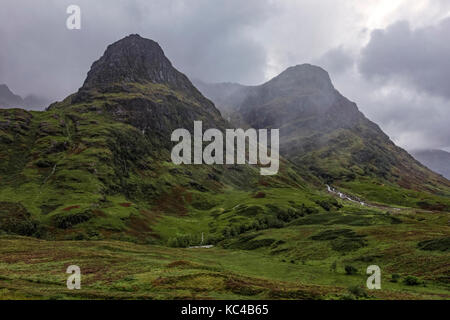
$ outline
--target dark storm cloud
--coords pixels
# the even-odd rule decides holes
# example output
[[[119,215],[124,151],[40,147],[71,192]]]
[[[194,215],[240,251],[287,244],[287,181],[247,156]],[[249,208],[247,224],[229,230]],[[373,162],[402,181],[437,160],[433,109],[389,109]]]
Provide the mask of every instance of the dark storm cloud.
[[[253,40],[247,31],[265,19],[270,12],[271,6],[268,1],[262,0],[239,1],[235,0],[222,1],[219,6],[216,1],[202,0],[111,1],[63,0],[3,0],[0,15],[0,83],[7,83],[12,90],[22,95],[36,93],[59,99],[77,90],[81,85],[92,62],[100,57],[107,45],[131,33],[136,33],[159,42],[176,67],[190,76],[210,81],[233,81],[245,83],[259,82],[264,76],[264,67],[266,63],[265,50]],[[67,30],[65,24],[67,16],[66,9],[69,4],[80,5],[82,18],[81,30]]]
[[[370,118],[380,125],[390,136],[394,141],[409,150],[418,149],[443,148],[450,147],[450,129],[448,125],[448,120],[450,117],[450,101],[438,96],[434,97],[428,94],[419,92],[406,88],[401,85],[390,84],[390,85],[374,94],[367,91],[366,96],[360,100],[364,102],[362,109],[369,108]]]
[[[433,25],[427,27],[413,28],[406,22],[396,23],[382,30],[373,31],[366,46],[366,34],[359,30],[369,28],[370,10],[380,3],[381,9],[386,1],[332,0],[96,0],[2,0],[0,8],[0,84],[5,83],[15,92],[23,96],[32,93],[60,100],[81,86],[92,63],[100,57],[108,45],[133,32],[157,41],[175,66],[190,77],[210,82],[232,81],[247,84],[259,84],[292,65],[310,62],[323,66],[330,74],[338,90],[356,102],[364,113],[380,125],[401,146],[411,148],[432,146],[438,148],[450,147],[448,121],[450,114],[450,43],[447,39],[450,32],[450,18],[442,21],[432,18],[436,12],[449,12],[449,0],[429,1],[420,8],[420,15],[412,15],[411,21],[419,25]],[[81,30],[67,30],[65,25],[67,16],[66,9],[71,3],[81,6],[82,21]],[[390,21],[408,19],[407,9],[413,7],[407,0]],[[418,23],[417,17],[425,17],[422,24]]]
[[[412,29],[408,22],[398,22],[383,30],[377,30],[373,31],[369,42],[362,52],[359,68],[362,74],[370,79],[378,78],[382,80],[396,78],[406,81],[419,89],[434,95],[439,95],[450,100],[450,43],[449,39],[450,31],[450,17],[441,21],[435,25],[416,29]]]

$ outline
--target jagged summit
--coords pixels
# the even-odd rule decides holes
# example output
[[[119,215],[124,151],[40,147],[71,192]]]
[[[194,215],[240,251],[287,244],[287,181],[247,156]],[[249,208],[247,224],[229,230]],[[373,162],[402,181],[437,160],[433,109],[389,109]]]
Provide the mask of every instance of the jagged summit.
[[[69,96],[61,102],[50,105],[48,110],[59,108],[71,109],[79,113],[89,112],[94,110],[98,113],[108,113],[116,120],[130,124],[154,139],[154,143],[169,145],[171,132],[178,128],[190,128],[196,120],[203,120],[205,128],[221,128],[225,127],[225,121],[212,102],[203,96],[185,75],[174,68],[157,42],[144,38],[134,33],[108,46],[103,55],[93,63],[84,83],[78,92]]]
[[[320,94],[329,102],[325,104],[330,104],[336,97],[337,93],[332,83],[328,72],[320,67],[309,64],[302,64],[288,68],[280,74],[261,86],[263,90],[266,90],[274,94],[281,95],[285,94],[292,95],[293,93],[297,95],[312,94]]]
[[[183,74],[174,68],[157,42],[142,37],[137,34],[132,34],[108,46],[102,57],[92,64],[91,68],[83,85],[82,89],[99,88],[103,88],[117,83],[132,82],[143,83],[148,82],[166,84],[175,89],[190,89],[192,85],[188,78]]]

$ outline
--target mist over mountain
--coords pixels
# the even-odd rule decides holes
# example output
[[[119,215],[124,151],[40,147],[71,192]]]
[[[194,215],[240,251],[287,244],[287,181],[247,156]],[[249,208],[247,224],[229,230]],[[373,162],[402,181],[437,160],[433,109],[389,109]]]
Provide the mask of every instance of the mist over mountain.
[[[259,128],[280,128],[280,146],[281,154],[300,166],[331,183],[339,183],[358,192],[362,192],[360,182],[370,177],[396,184],[409,189],[430,190],[442,184],[449,186],[450,182],[427,170],[404,150],[396,146],[382,130],[359,111],[357,105],[340,94],[334,87],[327,72],[319,67],[307,64],[291,67],[269,81],[259,86],[243,86],[235,84],[200,84],[199,88],[225,112],[229,114],[231,120],[235,126]]]
[[[14,94],[8,87],[7,85],[1,83],[0,88],[0,107],[14,107],[14,106],[18,107],[23,106],[24,102],[22,98],[18,95]]]
[[[193,82],[195,85],[205,96],[213,101],[218,109],[225,115],[228,115],[237,110],[235,110],[242,102],[246,97],[248,93],[247,93],[250,87],[235,83],[215,83],[211,84],[198,79],[194,79]]]
[[[111,233],[106,225],[114,225],[113,233],[126,234],[141,239],[161,236],[152,230],[153,215],[183,215],[192,208],[209,208],[207,199],[230,191],[245,195],[241,201],[249,201],[248,192],[256,192],[262,188],[269,190],[280,188],[321,198],[326,190],[326,184],[331,184],[368,201],[442,211],[448,209],[449,181],[425,168],[402,149],[395,146],[379,127],[364,116],[354,103],[342,96],[334,87],[327,72],[321,68],[309,64],[291,67],[265,84],[249,87],[236,84],[198,84],[201,89],[214,88],[205,94],[218,102],[231,124],[226,121],[214,104],[201,93],[184,74],[175,69],[157,42],[133,34],[109,45],[102,56],[93,63],[81,88],[61,102],[52,103],[44,112],[9,109],[0,110],[0,209],[8,220],[21,211],[18,221],[26,220],[26,229],[17,231],[16,224],[9,225],[9,229],[28,235],[37,233],[61,237],[88,229],[110,237]],[[280,128],[282,156],[279,174],[271,177],[261,177],[257,166],[243,165],[215,165],[176,166],[169,160],[173,143],[170,138],[174,129],[183,128],[191,132],[195,120],[201,120],[204,128],[252,127],[259,129]],[[260,211],[236,232],[213,228],[211,232],[220,242],[227,234],[284,224],[271,216],[278,212],[270,209]],[[304,205],[289,209],[292,214],[282,217],[287,222],[317,210]],[[232,223],[239,210],[233,209],[221,219]],[[318,200],[311,206],[339,207],[333,200],[327,205]],[[10,99],[15,97],[3,87]],[[34,217],[33,224],[28,224],[30,217]]]
[[[50,104],[49,100],[45,98],[38,95],[33,94],[27,95],[24,99],[20,96],[15,94],[10,90],[6,84],[0,84],[0,108],[12,108],[16,107],[30,109],[43,109]]]
[[[416,150],[411,152],[414,157],[424,165],[436,172],[442,175],[448,179],[450,179],[450,153],[443,150]]]
[[[42,234],[60,237],[88,226],[101,234],[121,233],[130,234],[140,239],[153,235],[150,225],[153,215],[165,214],[184,215],[192,198],[192,193],[219,193],[226,189],[248,190],[257,186],[260,178],[258,168],[247,166],[177,166],[172,164],[170,154],[172,146],[171,135],[175,129],[184,128],[191,132],[195,120],[203,121],[203,128],[226,128],[227,124],[213,104],[197,90],[186,76],[174,68],[157,43],[136,35],[130,35],[110,45],[100,59],[93,64],[82,87],[76,92],[60,102],[52,103],[45,112],[28,111],[21,109],[0,109],[0,219],[10,219],[11,223],[0,223],[0,229],[25,235]],[[265,179],[265,185],[299,186],[303,179],[287,167],[283,170],[296,179],[283,175]]]
[[[0,269],[1,296],[8,298],[185,299],[329,299],[446,298],[449,240],[450,182],[424,167],[394,143],[350,101],[335,89],[326,71],[316,66],[304,65],[292,67],[263,85],[250,87],[233,84],[210,85],[196,82],[201,90],[212,88],[206,98],[167,58],[157,42],[132,34],[108,46],[103,54],[91,67],[84,82],[78,91],[40,112],[15,108],[0,109],[0,261],[9,267]],[[260,166],[245,164],[175,164],[170,157],[174,146],[171,135],[175,129],[184,128],[191,132],[195,120],[203,121],[203,128],[230,129],[234,126],[266,129],[280,128],[282,153],[278,173],[270,176],[260,175]],[[382,290],[351,296],[354,290],[347,288],[360,278],[369,263],[382,266],[385,279],[426,279],[426,287],[387,281]],[[83,271],[83,290],[69,290],[60,283],[69,263],[76,263]],[[10,101],[18,98],[3,88]],[[216,101],[228,122],[208,97]]]

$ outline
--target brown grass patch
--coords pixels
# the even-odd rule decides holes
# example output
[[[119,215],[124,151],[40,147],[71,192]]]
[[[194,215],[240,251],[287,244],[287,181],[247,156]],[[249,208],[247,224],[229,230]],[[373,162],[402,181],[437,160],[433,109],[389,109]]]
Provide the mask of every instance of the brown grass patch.
[[[74,209],[80,208],[80,206],[78,205],[72,205],[74,206],[70,206],[63,209],[63,211],[70,211]]]
[[[179,216],[184,216],[188,214],[187,205],[192,202],[192,197],[191,193],[187,192],[185,188],[180,186],[172,187],[172,190],[168,193],[163,194],[156,202],[155,210],[159,212],[164,213],[175,214]]]

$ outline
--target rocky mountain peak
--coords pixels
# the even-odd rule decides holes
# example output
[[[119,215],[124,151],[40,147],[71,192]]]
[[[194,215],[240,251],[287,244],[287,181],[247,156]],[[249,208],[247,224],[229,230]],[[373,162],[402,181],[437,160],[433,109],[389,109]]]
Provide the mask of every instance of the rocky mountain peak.
[[[328,72],[320,67],[309,64],[303,64],[290,67],[265,84],[268,86],[274,87],[282,87],[286,90],[287,89],[303,90],[303,91],[312,89],[328,92],[334,92],[334,88],[329,75]]]
[[[132,34],[108,46],[102,57],[92,64],[91,68],[83,85],[82,89],[99,88],[107,87],[114,84],[132,82],[143,83],[148,82],[166,84],[176,89],[186,89],[192,87],[192,85],[186,76],[175,69],[170,62],[157,42],[142,37],[137,34]]]

